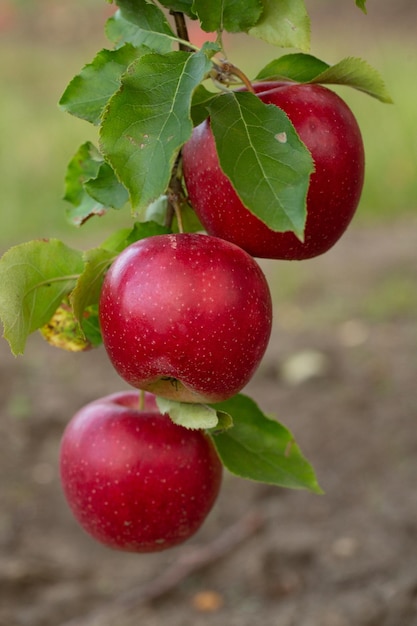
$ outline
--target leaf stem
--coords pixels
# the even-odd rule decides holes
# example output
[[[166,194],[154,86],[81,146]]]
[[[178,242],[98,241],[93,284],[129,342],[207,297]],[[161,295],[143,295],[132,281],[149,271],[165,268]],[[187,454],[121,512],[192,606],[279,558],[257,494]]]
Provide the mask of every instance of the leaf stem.
[[[145,392],[144,390],[140,390],[139,393],[139,398],[138,407],[139,411],[143,411],[145,408]]]
[[[249,92],[255,93],[255,91],[250,80],[242,70],[227,60],[219,60],[213,59],[214,68],[212,71],[211,76],[213,80],[221,85],[227,85],[233,81],[233,77],[237,77],[246,87]]]
[[[65,282],[74,280],[77,281],[81,274],[71,274],[73,275],[68,275],[55,277],[47,279],[38,283],[28,290],[25,295],[29,294],[32,291],[41,287],[48,287],[52,284],[58,282]]]

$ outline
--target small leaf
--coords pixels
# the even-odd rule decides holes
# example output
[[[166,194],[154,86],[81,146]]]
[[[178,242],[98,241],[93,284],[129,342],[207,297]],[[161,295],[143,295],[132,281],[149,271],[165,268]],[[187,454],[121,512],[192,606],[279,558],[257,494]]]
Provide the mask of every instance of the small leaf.
[[[302,53],[287,54],[272,61],[259,72],[255,80],[287,79],[302,83],[331,84],[336,84],[348,86],[364,92],[386,103],[392,102],[381,77],[378,72],[363,59],[351,57],[344,59],[332,66],[310,55]]]
[[[262,0],[264,7],[263,13],[258,23],[249,30],[249,35],[259,38],[279,47],[299,48],[306,51],[310,49],[310,20],[303,0]]]
[[[148,205],[164,194],[168,185],[173,164],[180,148],[191,135],[192,129],[190,114],[192,95],[194,90],[212,66],[204,53],[189,53],[178,51],[163,55],[152,53],[145,55],[133,63],[122,80],[122,87],[111,100],[104,116],[101,131],[101,145],[106,158],[114,169],[119,179],[129,191],[133,210],[139,218]]]
[[[174,402],[157,396],[156,400],[159,409],[162,414],[168,414],[174,423],[189,429],[210,429],[218,426],[219,420],[217,410],[207,405],[199,404]],[[222,411],[223,418],[224,420],[224,411]]]
[[[363,13],[367,14],[366,5],[366,0],[356,0],[356,6],[360,8],[363,12]]]
[[[359,58],[349,57],[330,67],[316,76],[316,77],[309,82],[323,84],[336,84],[349,86],[366,93],[376,98],[385,103],[392,103],[392,100],[379,73],[365,61]]]
[[[91,63],[85,66],[80,73],[72,79],[61,98],[59,103],[62,109],[73,115],[97,125],[100,123],[100,118],[105,106],[112,95],[119,89],[121,77],[130,63],[146,51],[150,52],[148,48],[139,49],[129,44],[118,49],[110,51],[105,49],[100,51]]]
[[[57,240],[41,241],[28,242],[9,249],[0,260],[0,283],[2,287],[0,294],[0,317],[4,326],[4,336],[8,341],[14,354],[23,353],[28,335],[48,323],[57,309],[72,290],[84,266],[81,252],[74,250]]]
[[[140,215],[141,224],[149,222],[156,223],[162,227],[165,233],[172,232],[194,232],[203,231],[204,228],[194,210],[189,204],[185,202],[181,203],[180,213],[181,215],[181,226],[179,225],[177,215],[174,215],[170,230],[165,226],[167,218],[168,202],[168,196],[164,194],[145,208]]]
[[[82,202],[85,194],[84,183],[88,180],[93,179],[98,173],[100,166],[103,162],[103,158],[99,152],[91,142],[88,141],[81,145],[69,163],[67,169],[65,180],[65,188],[64,199],[75,206],[79,206]]]
[[[308,82],[331,66],[311,55],[303,53],[294,53],[285,55],[268,63],[257,75],[255,80],[273,80],[286,79],[298,82]]]
[[[164,226],[152,221],[146,222],[136,222],[130,232],[126,240],[126,246],[136,242],[137,241],[153,236],[167,234],[170,232],[168,228]]]
[[[100,203],[104,207],[110,207],[116,209],[120,209],[125,206],[129,199],[128,193],[125,187],[118,181],[112,168],[104,160],[101,164],[95,177],[84,182],[84,188],[88,195]]]
[[[88,306],[98,303],[100,295],[104,275],[110,265],[116,256],[114,252],[101,248],[97,248],[87,251],[83,254],[84,266],[83,271],[78,278],[75,286],[70,296],[71,305],[76,319],[81,322],[84,312]]]
[[[218,423],[210,432],[211,435],[216,435],[229,429],[233,427],[233,420],[230,414],[224,411],[218,409],[217,411]]]
[[[113,232],[103,243],[99,246],[109,251],[117,252],[121,252],[126,246],[126,240],[131,232],[131,228],[123,228]]]
[[[233,33],[242,32],[246,32],[257,23],[261,15],[263,8],[262,0],[213,0],[209,3],[205,0],[194,0],[193,7],[199,17],[202,29],[207,32],[216,32],[225,30]]]
[[[245,206],[272,229],[279,232],[292,231],[302,238],[306,215],[306,198],[310,175],[313,170],[313,162],[310,153],[301,141],[286,114],[279,108],[273,105],[265,105],[256,95],[245,92],[235,92],[221,95],[210,105],[211,124],[221,167],[230,180]]]
[[[121,209],[128,200],[128,192],[117,179],[111,167],[104,160],[101,154],[89,140],[80,147],[68,165],[65,180],[65,192],[64,199],[74,206],[67,211],[68,219],[75,225],[80,226],[93,215],[103,216],[109,208]]]
[[[102,203],[91,197],[87,192],[84,185],[86,181],[94,179],[97,175],[103,162],[103,158],[91,142],[85,142],[78,150],[68,165],[65,180],[65,186],[64,199],[75,207],[67,210],[67,216],[70,221],[77,226],[81,225],[93,215],[102,215],[107,211]]]
[[[127,228],[121,229],[115,232],[102,243],[100,247],[115,253],[119,253],[132,243],[145,238],[162,234],[167,234],[170,232],[168,228],[158,223],[151,221],[146,222],[135,222],[132,228]]]
[[[181,218],[183,230],[185,232],[200,232],[205,230],[194,210],[188,203],[181,204]],[[176,216],[174,216],[173,224],[172,229],[173,232],[180,232],[178,221]]]
[[[92,345],[82,331],[78,322],[75,318],[71,308],[68,304],[64,302],[57,309],[49,322],[40,329],[41,334],[48,343],[53,346],[67,351],[76,352],[85,351],[91,349]]]
[[[222,461],[230,472],[244,478],[288,488],[299,489],[307,489],[316,493],[322,493],[318,483],[313,469],[301,452],[289,430],[276,421],[265,416],[253,400],[242,394],[238,395],[222,403],[213,405],[213,408],[224,410],[233,417],[233,427],[222,433],[214,436],[213,440]]]
[[[149,204],[141,213],[140,217],[144,222],[149,221],[153,221],[161,225],[165,225],[168,207],[168,197],[166,194],[162,194],[159,198]]]
[[[106,28],[106,35],[111,41],[120,46],[126,43],[132,43],[135,47],[146,46],[155,51],[162,53],[169,52],[172,48],[172,44],[176,37],[171,28],[163,12],[154,4],[147,2],[147,0],[118,0],[119,11],[107,21]]]
[[[222,51],[221,45],[219,43],[210,41],[205,41],[207,42],[204,42],[200,50],[202,52],[210,59],[217,53]]]

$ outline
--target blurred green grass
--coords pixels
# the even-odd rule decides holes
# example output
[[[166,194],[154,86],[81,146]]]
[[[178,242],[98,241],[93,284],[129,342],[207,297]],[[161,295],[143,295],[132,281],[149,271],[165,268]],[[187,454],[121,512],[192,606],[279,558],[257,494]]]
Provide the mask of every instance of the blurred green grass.
[[[81,143],[88,139],[95,141],[98,133],[88,124],[71,117],[59,110],[57,102],[68,81],[107,42],[102,33],[105,19],[101,13],[97,15],[97,29],[83,43],[78,39],[71,45],[68,35],[63,46],[55,39],[26,40],[11,33],[0,42],[0,57],[9,61],[3,65],[0,77],[0,132],[2,147],[0,153],[0,248],[35,237],[58,237],[77,242],[81,248],[87,240],[96,242],[116,225],[128,225],[131,216],[113,211],[103,218],[90,220],[80,231],[66,222],[66,204],[62,199],[66,164]],[[415,107],[417,100],[417,82],[414,77],[417,67],[417,54],[414,40],[379,36],[375,45],[368,41],[362,47],[342,34],[343,46],[338,50],[334,40],[311,51],[328,62],[336,62],[349,50],[351,55],[362,56],[371,62],[381,73],[394,100],[395,105],[385,105],[367,96],[346,88],[338,90],[348,102],[357,117],[363,133],[367,159],[366,181],[360,208],[354,222],[358,225],[397,219],[415,210],[417,202],[417,141]],[[273,55],[279,56],[282,51],[261,45],[248,53],[247,41],[236,40],[229,51],[236,56],[233,60],[250,74],[260,69]]]

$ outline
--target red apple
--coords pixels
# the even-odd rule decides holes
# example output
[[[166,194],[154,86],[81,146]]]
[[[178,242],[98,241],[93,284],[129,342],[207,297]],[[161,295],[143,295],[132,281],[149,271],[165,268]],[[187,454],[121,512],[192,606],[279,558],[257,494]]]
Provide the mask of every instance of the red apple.
[[[271,331],[272,307],[269,289],[264,275],[255,260],[234,244],[203,234],[175,234],[150,237],[132,244],[121,253],[111,266],[104,280],[100,299],[99,312],[103,341],[110,359],[119,375],[131,385],[170,399],[186,402],[220,402],[238,393],[252,377],[266,349]]]
[[[72,512],[83,528],[96,539],[111,548],[135,552],[152,552],[167,549],[185,541],[198,530],[214,504],[221,486],[222,466],[210,437],[201,430],[188,430],[173,423],[167,415],[160,415],[153,396],[145,394],[145,408],[139,409],[140,395],[136,390],[112,394],[86,405],[69,422],[63,435],[60,452],[60,463],[62,486]]]
[[[305,145],[311,151],[316,171],[311,175],[307,198],[307,217],[304,243],[292,232],[276,233],[246,208],[238,197],[229,180],[221,170],[209,119],[195,128],[192,136],[183,149],[183,170],[190,201],[207,232],[237,244],[255,257],[292,260],[309,258],[322,254],[332,247],[345,231],[354,214],[360,199],[364,176],[364,151],[360,130],[353,114],[344,101],[332,91],[319,85],[271,82],[255,85],[255,90],[263,102],[276,105],[285,111]]]

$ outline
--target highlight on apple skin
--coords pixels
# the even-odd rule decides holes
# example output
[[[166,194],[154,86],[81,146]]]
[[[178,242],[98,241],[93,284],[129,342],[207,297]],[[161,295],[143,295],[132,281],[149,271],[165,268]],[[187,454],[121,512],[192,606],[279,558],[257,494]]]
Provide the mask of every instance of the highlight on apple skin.
[[[208,234],[233,242],[253,256],[274,259],[299,260],[315,257],[328,251],[340,238],[350,223],[359,203],[364,179],[364,149],[360,129],[353,114],[347,105],[335,92],[319,85],[271,81],[254,85],[255,92],[264,103],[278,106],[288,115],[299,136],[311,153],[316,168],[310,179],[307,197],[307,219],[303,242],[292,232],[275,232],[245,207],[237,195],[230,181],[221,169],[209,120],[204,121],[194,129],[192,137],[183,147],[183,171],[190,202]]]
[[[222,476],[222,465],[211,439],[203,430],[189,430],[177,425],[166,415],[160,415],[153,395],[145,394],[144,408],[139,408],[140,392],[133,390],[115,393],[92,402],[78,411],[67,425],[62,438],[60,452],[60,467],[62,487],[73,514],[85,531],[98,541],[113,549],[135,552],[152,552],[164,550],[184,542],[197,532],[215,503],[221,486]]]
[[[238,393],[250,380],[264,355],[270,336],[272,321],[272,304],[268,284],[260,267],[252,257],[234,244],[203,234],[187,234],[156,235],[129,245],[115,260],[104,279],[99,306],[99,316],[104,346],[115,369],[121,377],[131,385],[172,400],[200,403],[213,403],[223,401]]]

